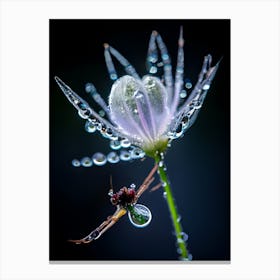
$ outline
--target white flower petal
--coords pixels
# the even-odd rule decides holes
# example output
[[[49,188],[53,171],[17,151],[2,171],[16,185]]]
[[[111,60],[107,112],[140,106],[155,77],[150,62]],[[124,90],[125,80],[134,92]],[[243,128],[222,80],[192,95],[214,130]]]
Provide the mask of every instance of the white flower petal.
[[[127,75],[122,77],[113,84],[109,99],[109,103],[111,115],[111,118],[116,124],[120,128],[126,133],[130,133],[143,139],[143,142],[154,142],[161,138],[161,136],[167,129],[170,122],[170,118],[169,109],[166,104],[167,102],[167,93],[165,88],[158,78],[149,76],[145,76],[142,81],[137,80],[130,76]]]
[[[163,84],[158,78],[151,76],[146,75],[148,76],[144,76],[142,80],[150,101],[152,113],[153,114],[156,128],[156,135],[159,136],[164,133],[167,129],[171,120],[170,112],[170,108],[167,105],[168,94],[166,89]]]

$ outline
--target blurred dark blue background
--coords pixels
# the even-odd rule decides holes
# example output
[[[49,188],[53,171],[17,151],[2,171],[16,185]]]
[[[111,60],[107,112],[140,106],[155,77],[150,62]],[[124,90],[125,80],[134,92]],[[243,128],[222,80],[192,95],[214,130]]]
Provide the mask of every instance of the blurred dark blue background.
[[[112,175],[115,189],[135,183],[138,187],[153,166],[152,160],[123,162],[113,165],[108,163],[104,167],[74,168],[71,164],[72,159],[91,155],[97,151],[109,153],[109,142],[98,134],[88,134],[84,129],[84,122],[66,99],[52,78],[57,75],[95,108],[97,108],[84,90],[85,83],[92,82],[107,101],[112,83],[108,77],[103,54],[103,43],[108,42],[123,54],[135,67],[140,75],[146,74],[145,61],[150,34],[154,30],[158,30],[167,45],[175,69],[177,54],[177,44],[180,25],[184,26],[185,50],[185,76],[195,83],[201,67],[204,55],[212,53],[214,63],[223,56],[222,62],[196,122],[183,138],[174,142],[166,157],[168,172],[184,229],[189,235],[188,246],[194,260],[230,260],[230,20],[50,20],[50,260],[177,260],[175,238],[168,210],[161,189],[151,193],[145,192],[138,202],[150,207],[154,218],[148,227],[142,229],[134,228],[125,216],[98,240],[87,245],[75,245],[66,241],[70,238],[82,238],[115,211],[108,199],[109,176]],[[116,67],[122,73],[121,67]]]

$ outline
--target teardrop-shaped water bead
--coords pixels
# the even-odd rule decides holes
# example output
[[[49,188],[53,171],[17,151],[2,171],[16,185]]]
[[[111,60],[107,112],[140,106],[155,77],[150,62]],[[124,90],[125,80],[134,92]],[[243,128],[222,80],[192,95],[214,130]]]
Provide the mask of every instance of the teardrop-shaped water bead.
[[[142,228],[147,226],[151,222],[152,216],[151,211],[145,206],[141,204],[136,204],[133,206],[129,206],[128,209],[128,216],[131,223],[136,227]]]

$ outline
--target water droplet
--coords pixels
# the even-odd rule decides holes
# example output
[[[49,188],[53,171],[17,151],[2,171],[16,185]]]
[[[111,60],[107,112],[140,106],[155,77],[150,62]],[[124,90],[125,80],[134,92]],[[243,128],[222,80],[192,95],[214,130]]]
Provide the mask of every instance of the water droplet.
[[[163,192],[163,196],[166,200],[167,194],[167,192]]]
[[[130,186],[130,188],[135,189],[136,187],[136,186],[133,182]]]
[[[132,64],[131,66],[130,64],[126,66],[125,69],[127,73],[131,73],[133,70]]]
[[[178,224],[181,220],[181,218],[180,214],[177,218],[177,219]]]
[[[70,96],[69,94],[69,98],[75,105],[76,103],[76,105],[80,103],[80,101],[75,97],[71,94]]]
[[[173,139],[172,140],[176,138],[175,136],[175,132],[171,131],[169,131],[168,130],[167,135],[169,138],[169,139]]]
[[[177,238],[177,243],[181,244],[184,243],[184,240],[180,238]]]
[[[167,54],[163,54],[162,56],[162,60],[165,60],[169,59],[169,55]]]
[[[113,190],[111,188],[108,193],[108,196],[112,197],[113,195]]]
[[[90,93],[96,90],[93,84],[91,83],[87,83],[85,86],[85,91],[88,93]]]
[[[107,128],[105,133],[108,138],[112,138],[113,134],[113,132],[111,128]]]
[[[184,131],[182,125],[182,123],[180,123],[176,129],[176,131],[170,131],[167,133],[170,139],[176,139],[183,136]]]
[[[97,229],[96,229],[84,239],[86,240],[84,241],[89,241],[98,239],[101,235],[100,231]]]
[[[184,99],[185,97],[186,99],[187,94],[186,90],[182,90],[180,93],[180,98]]]
[[[80,167],[81,166],[81,162],[77,159],[73,159],[72,161],[72,165],[75,167]]]
[[[89,122],[90,120],[93,124],[97,124],[98,122],[99,121],[95,118],[89,118]]]
[[[119,162],[120,158],[119,160],[119,157],[116,152],[110,152],[107,156],[107,158],[108,162],[112,163],[116,163]]]
[[[106,116],[105,115],[105,111],[104,110],[100,110],[98,114],[102,117]]]
[[[101,131],[106,129],[106,127],[100,123],[98,122],[97,121],[96,127],[98,131]]]
[[[177,248],[177,253],[179,254],[183,253],[182,252],[181,248]]]
[[[110,138],[108,135],[107,130],[108,130],[105,125],[102,125],[100,131],[101,135],[105,138]]]
[[[85,124],[85,130],[89,133],[94,133],[96,130],[96,125],[90,121],[88,119]]]
[[[144,96],[142,92],[138,91],[137,91],[134,96],[136,99],[142,99]]]
[[[157,73],[157,67],[153,66],[149,69],[149,73],[153,74]]]
[[[158,64],[157,62],[157,67],[163,67],[164,66],[163,62],[159,62]]]
[[[139,148],[137,147],[135,148],[134,148],[130,151],[131,155],[131,158],[134,159],[143,158],[145,156],[145,152]]]
[[[181,232],[181,237],[185,243],[188,239],[188,234],[184,233],[186,232]]]
[[[202,106],[202,102],[198,100],[193,100],[191,104],[192,105],[194,109],[200,109]]]
[[[106,156],[103,154],[99,152],[96,153],[92,156],[92,160],[94,164],[98,166],[102,166],[102,165],[106,164],[107,160]]]
[[[163,167],[164,163],[165,162],[161,161],[158,163],[159,167]]]
[[[175,138],[179,138],[179,137],[183,136],[184,131],[181,123],[180,123],[177,128],[174,135]]]
[[[185,86],[187,89],[191,89],[192,87],[192,82],[191,84],[190,80],[186,80]]]
[[[209,84],[205,84],[202,89],[204,90],[208,90],[210,87],[210,85]]]
[[[89,157],[85,157],[81,159],[81,165],[85,167],[91,167],[92,165],[92,161]]]
[[[190,262],[193,258],[192,254],[188,254],[188,258],[187,258]]]
[[[191,118],[195,111],[196,110],[192,107],[193,108],[189,107],[191,108],[186,115],[189,119]]]
[[[129,161],[131,158],[130,153],[128,151],[124,150],[122,150],[120,154],[120,159],[123,161]]]
[[[157,55],[150,55],[148,58],[149,61],[153,63],[156,63],[158,59]]]
[[[165,183],[164,181],[162,184],[163,187],[166,187],[167,185],[166,181]]]
[[[129,209],[128,215],[130,222],[136,227],[142,228],[147,226],[151,221],[152,219],[152,215],[150,209],[145,206],[141,204],[137,204],[133,206]]]
[[[120,143],[123,148],[127,148],[131,146],[131,144],[129,140],[125,138],[126,139],[122,139],[120,142]]]
[[[88,106],[84,103],[77,99],[75,99],[75,103],[78,107],[79,110],[84,110],[88,109]]]
[[[115,141],[119,139],[118,135],[112,132],[112,135],[110,137],[111,140]]]
[[[117,75],[115,73],[111,73],[113,74],[110,74],[110,79],[112,80],[116,80],[117,79]]]
[[[110,143],[110,145],[111,149],[116,150],[120,149],[121,148],[121,144],[120,141],[116,140],[112,140]]]
[[[85,119],[89,118],[90,114],[91,116],[91,111],[88,109],[82,109],[78,110],[78,113],[81,118]]]
[[[182,127],[184,130],[188,127],[189,123],[189,119],[186,115],[185,118],[184,116],[181,122],[182,126]]]

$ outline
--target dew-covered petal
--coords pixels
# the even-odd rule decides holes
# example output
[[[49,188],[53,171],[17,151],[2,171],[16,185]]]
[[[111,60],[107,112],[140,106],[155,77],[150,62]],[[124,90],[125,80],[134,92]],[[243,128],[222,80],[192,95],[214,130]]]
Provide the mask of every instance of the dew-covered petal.
[[[115,129],[108,121],[104,119],[91,108],[87,102],[83,99],[76,93],[58,77],[55,77],[55,80],[64,94],[72,105],[77,109],[80,117],[84,119],[90,119],[94,118],[98,120],[100,124],[102,124],[106,126],[106,127],[110,127],[114,132],[116,130]]]
[[[130,76],[127,75],[122,77],[113,84],[109,99],[109,103],[112,121],[126,133],[138,135],[145,142],[149,141],[152,142],[160,137],[163,131],[166,130],[169,119],[169,111],[166,104],[167,96],[166,89],[157,77],[145,76],[142,81],[137,80]]]
[[[164,79],[165,83],[168,93],[168,97],[169,99],[172,95],[173,81],[172,72],[172,68],[171,59],[166,46],[161,36],[157,32],[156,41],[160,50],[161,56],[164,66]]]
[[[55,77],[55,80],[66,97],[69,101],[78,111],[80,117],[89,121],[95,124],[97,129],[101,132],[102,136],[112,139],[120,137],[127,137],[127,134],[125,134],[116,127],[111,124],[112,123],[103,118],[90,107],[89,104],[76,93],[58,77]],[[138,145],[141,142],[140,139],[131,135],[130,139],[133,143]],[[108,134],[108,130],[110,133]]]
[[[165,132],[170,122],[171,117],[170,114],[170,109],[167,104],[167,100],[168,96],[166,89],[162,83],[158,78],[151,76],[146,75],[148,76],[144,76],[142,80],[150,101],[152,113],[154,117],[155,124],[157,133],[157,137],[158,136]]]
[[[123,56],[115,49],[107,44],[105,44],[105,54],[106,54],[106,50],[114,56],[124,68],[127,74],[132,76],[137,79],[141,79],[140,78],[134,67],[130,64],[128,60]],[[108,63],[107,62],[107,67],[110,74],[110,68]],[[105,57],[106,61],[107,59],[105,55]],[[111,61],[112,65],[114,64]],[[117,78],[117,74],[115,77]],[[111,74],[110,77],[112,78]],[[113,69],[112,66],[111,68]]]
[[[85,89],[87,93],[88,92],[98,105],[103,109],[105,113],[109,115],[109,109],[106,103],[102,97],[97,91],[95,87],[92,83],[88,83],[85,85]]]
[[[184,44],[183,34],[183,30],[182,25],[180,29],[180,34],[178,42],[178,49],[177,62],[175,78],[174,91],[171,110],[172,113],[175,112],[179,102],[180,93],[182,89],[183,84],[184,66],[184,52],[183,48]]]
[[[182,127],[184,131],[183,132],[190,128],[195,121],[207,95],[208,90],[210,89],[211,83],[216,73],[219,66],[220,60],[216,65],[212,67],[211,66],[212,59],[211,55],[207,55],[204,59],[203,66],[198,78],[198,82],[185,102],[178,111],[176,116],[175,121],[170,128],[171,131],[176,131],[180,127]]]
[[[126,75],[119,79],[113,84],[109,98],[110,116],[113,122],[125,133],[130,135],[134,135],[144,140],[149,138],[149,132],[144,130],[141,124],[135,99],[135,94],[140,91],[144,90],[141,84],[137,80],[130,76]]]

